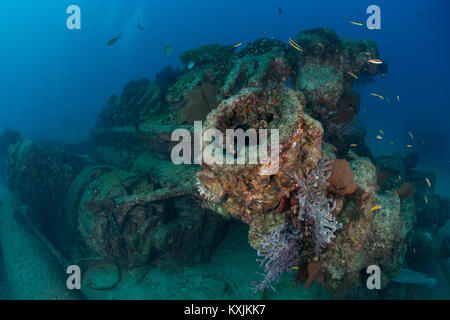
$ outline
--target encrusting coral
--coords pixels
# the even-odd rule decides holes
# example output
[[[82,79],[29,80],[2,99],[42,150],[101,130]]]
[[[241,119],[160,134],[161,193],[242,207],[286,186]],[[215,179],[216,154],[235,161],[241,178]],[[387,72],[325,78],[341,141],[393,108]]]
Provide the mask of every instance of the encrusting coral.
[[[219,90],[219,87],[207,83],[199,88],[192,90],[187,93],[185,106],[180,110],[180,118],[189,123],[194,123],[194,121],[200,121],[206,118],[207,115],[217,106],[216,103],[215,98]]]
[[[405,182],[407,183],[403,183],[397,191],[398,196],[402,199],[410,197],[414,195],[416,191],[415,192],[415,188],[413,184],[409,182]]]
[[[322,266],[320,262],[310,262],[307,266],[303,266],[297,274],[295,281],[296,286],[300,284],[304,283],[304,289],[308,289],[314,281],[319,281],[317,282],[323,283],[324,281],[324,273],[322,270]]]
[[[332,193],[341,196],[349,195],[353,193],[357,190],[357,186],[354,180],[354,175],[347,160],[343,159],[335,159],[331,164],[331,173],[327,181],[329,185],[328,186],[328,190]]]

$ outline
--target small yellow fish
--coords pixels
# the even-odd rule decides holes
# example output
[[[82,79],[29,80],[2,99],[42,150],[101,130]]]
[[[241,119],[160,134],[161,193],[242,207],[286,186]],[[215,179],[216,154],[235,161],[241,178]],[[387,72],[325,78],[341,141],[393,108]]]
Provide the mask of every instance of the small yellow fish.
[[[425,195],[424,198],[425,203],[428,204],[429,203],[427,195]]]
[[[294,46],[297,46],[298,48],[298,45],[293,39],[289,37],[289,43]]]
[[[240,42],[234,45],[233,44],[233,48],[236,48],[242,45],[242,42]]]
[[[291,267],[290,270],[297,270],[300,268],[297,266],[293,266],[295,267]]]
[[[369,63],[376,64],[382,64],[383,62],[379,59],[369,59],[367,60]]]
[[[350,147],[357,147],[357,144],[350,144]]]
[[[322,43],[318,42],[316,42],[317,45],[323,49],[324,49],[324,45]]]
[[[427,184],[430,189],[431,187],[431,180],[430,182],[429,178],[425,178]]]
[[[357,75],[352,72],[348,71],[347,74],[348,74],[354,78],[357,79],[359,79]]]
[[[385,134],[383,130],[380,129],[379,131],[383,136]]]
[[[407,148],[412,148],[414,146],[410,145],[406,145]]]
[[[358,244],[357,243],[353,236],[351,238],[354,243],[354,244]]]
[[[294,41],[290,38],[289,37],[289,42],[291,45],[292,46],[297,50],[301,52],[303,52],[303,49]]]
[[[354,21],[350,21],[350,23],[355,25],[362,26],[363,26],[363,23],[361,22]]]
[[[414,140],[414,136],[409,130],[408,133],[412,140],[413,138]]]
[[[382,140],[382,136],[378,135],[375,137],[379,140]]]
[[[380,205],[379,205],[372,207],[370,210],[371,212],[377,210],[381,209],[383,207]]]
[[[383,100],[384,100],[384,97],[383,96],[376,93],[370,93],[370,95],[377,97]]]

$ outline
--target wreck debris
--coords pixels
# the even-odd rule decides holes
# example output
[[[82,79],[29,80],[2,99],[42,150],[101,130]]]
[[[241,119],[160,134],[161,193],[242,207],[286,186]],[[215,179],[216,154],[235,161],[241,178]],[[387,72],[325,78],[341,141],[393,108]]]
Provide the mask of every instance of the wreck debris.
[[[18,200],[32,211],[34,220],[30,222],[30,218],[22,214],[17,216],[25,226],[32,225],[31,230],[48,248],[64,266],[70,261],[76,262],[80,256],[88,254],[89,258],[112,261],[122,268],[144,265],[150,263],[164,267],[174,261],[184,265],[194,264],[208,258],[209,252],[225,234],[227,222],[197,205],[192,197],[194,184],[192,178],[178,185],[178,180],[165,181],[163,186],[145,175],[133,173],[112,166],[96,164],[94,160],[88,156],[80,157],[57,148],[41,149],[32,142],[21,138],[8,140],[5,157],[6,163],[6,172],[11,190],[15,192]],[[42,231],[34,227],[35,223],[42,224]],[[180,175],[171,177],[176,180]],[[191,213],[186,215],[185,210]]]

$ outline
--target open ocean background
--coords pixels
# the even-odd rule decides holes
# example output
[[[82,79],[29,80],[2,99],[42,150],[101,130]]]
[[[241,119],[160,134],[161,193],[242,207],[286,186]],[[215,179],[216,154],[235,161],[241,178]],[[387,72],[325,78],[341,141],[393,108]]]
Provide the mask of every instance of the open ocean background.
[[[415,152],[420,156],[420,167],[438,171],[437,194],[450,195],[450,134],[449,119],[450,79],[448,14],[450,2],[446,0],[385,0],[299,1],[285,0],[269,1],[159,0],[70,0],[1,0],[0,5],[0,129],[9,128],[21,131],[24,137],[36,140],[53,140],[77,142],[89,136],[89,131],[94,125],[98,114],[112,93],[120,93],[127,81],[143,78],[153,79],[156,73],[168,65],[181,66],[178,56],[185,50],[212,43],[228,44],[245,43],[264,37],[273,37],[286,41],[304,28],[327,27],[335,29],[339,36],[360,39],[373,39],[377,43],[382,59],[390,64],[391,70],[386,78],[378,77],[374,82],[355,85],[362,98],[360,116],[368,132],[366,140],[375,155]],[[350,20],[366,22],[366,8],[373,3],[381,8],[381,30],[373,30],[350,24]],[[82,29],[70,31],[66,28],[66,8],[72,4],[80,5],[82,13]],[[124,38],[112,46],[106,46],[107,41],[120,34]],[[374,91],[389,98],[390,104],[368,94]],[[164,56],[164,46],[172,46],[174,50],[172,56]],[[382,141],[375,138],[381,128],[386,134]],[[142,31],[136,27],[138,22],[146,29]],[[411,141],[408,130],[414,134],[415,140]],[[413,149],[405,148],[411,142]]]

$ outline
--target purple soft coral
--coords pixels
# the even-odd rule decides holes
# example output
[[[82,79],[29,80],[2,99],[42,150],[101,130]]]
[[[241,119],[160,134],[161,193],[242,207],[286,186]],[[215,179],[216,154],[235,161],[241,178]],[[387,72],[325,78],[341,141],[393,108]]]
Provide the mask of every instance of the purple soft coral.
[[[325,248],[328,243],[335,237],[334,232],[342,226],[334,217],[331,212],[335,210],[336,206],[335,199],[327,198],[321,187],[328,185],[327,179],[331,176],[330,165],[331,161],[322,159],[305,181],[299,178],[294,171],[292,176],[285,174],[288,178],[297,183],[299,190],[296,196],[298,201],[299,209],[298,218],[302,221],[309,218],[313,221],[314,225],[316,255],[319,255],[321,248]]]
[[[298,263],[300,257],[298,244],[299,230],[292,230],[287,224],[283,224],[269,234],[262,249],[258,251],[258,256],[263,258],[256,260],[260,263],[260,267],[264,266],[264,279],[259,283],[254,285],[254,293],[270,288],[274,291],[273,283],[277,282],[282,274],[288,271]]]
[[[328,243],[335,237],[334,232],[343,226],[335,220],[335,218],[332,214],[336,207],[336,203],[334,199],[326,197],[323,187],[328,185],[327,179],[331,176],[330,165],[331,161],[322,159],[304,182],[294,171],[291,176],[284,172],[286,176],[297,184],[299,188],[296,198],[299,206],[298,219],[303,222],[306,219],[312,220],[314,225],[315,247],[316,255],[319,255],[321,248],[325,248]],[[260,266],[264,266],[265,278],[259,283],[254,285],[254,293],[270,288],[275,290],[272,284],[277,282],[282,274],[298,264],[300,259],[299,236],[299,230],[294,228],[291,223],[286,223],[273,230],[267,237],[262,249],[258,251]]]

